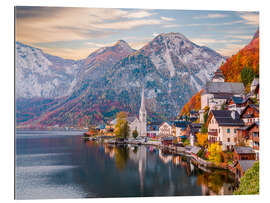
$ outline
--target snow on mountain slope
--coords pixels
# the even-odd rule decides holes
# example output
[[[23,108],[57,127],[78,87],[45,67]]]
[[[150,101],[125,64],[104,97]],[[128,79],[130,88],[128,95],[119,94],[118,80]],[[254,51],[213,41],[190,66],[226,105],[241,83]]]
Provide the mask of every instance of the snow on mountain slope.
[[[66,96],[70,94],[76,84],[76,76],[78,72],[80,63],[79,61],[68,60],[46,54],[42,50],[16,42],[16,75],[16,98],[33,98],[37,97],[48,98],[56,98]]]

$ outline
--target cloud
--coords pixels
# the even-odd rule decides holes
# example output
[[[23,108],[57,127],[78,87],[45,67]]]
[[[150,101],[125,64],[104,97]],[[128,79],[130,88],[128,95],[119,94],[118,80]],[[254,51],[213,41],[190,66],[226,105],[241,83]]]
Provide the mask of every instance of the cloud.
[[[125,16],[125,17],[130,18],[142,18],[151,16],[156,14],[157,13],[153,13],[145,11],[139,11],[135,12],[131,12],[126,15]]]
[[[180,27],[182,25],[176,24],[166,24],[161,27],[168,28]]]
[[[16,7],[16,40],[30,44],[44,42],[49,42],[73,40],[84,40],[108,37],[109,36],[114,34],[119,30],[126,30],[145,25],[155,25],[162,24],[161,20],[153,19],[143,19],[144,17],[148,17],[155,14],[147,11],[130,11],[118,9],[94,8],[72,8],[38,7]]]
[[[206,46],[210,44],[220,44],[235,43],[242,42],[242,40],[232,39],[222,39],[206,38],[191,38],[191,41],[197,44],[202,46]]]
[[[212,18],[210,19],[219,18],[225,18],[229,16],[225,14],[221,14],[215,13],[217,14],[210,14],[204,15],[194,16],[193,19],[207,19]]]
[[[240,17],[244,20],[246,24],[253,25],[257,25],[258,27],[259,23],[259,15],[258,13],[254,13],[240,12]]]
[[[137,20],[119,21],[110,23],[94,24],[92,26],[93,28],[102,29],[111,29],[122,30],[134,28],[139,26],[148,25],[153,25],[162,24],[162,22],[158,20],[153,19],[149,19],[149,20],[144,19],[142,20]]]
[[[175,19],[176,18],[163,17],[162,15],[160,18],[165,21],[174,21]]]
[[[217,52],[224,56],[228,56],[229,57],[235,54],[246,45],[242,44],[226,44],[226,46],[222,48],[218,49],[216,49]]]

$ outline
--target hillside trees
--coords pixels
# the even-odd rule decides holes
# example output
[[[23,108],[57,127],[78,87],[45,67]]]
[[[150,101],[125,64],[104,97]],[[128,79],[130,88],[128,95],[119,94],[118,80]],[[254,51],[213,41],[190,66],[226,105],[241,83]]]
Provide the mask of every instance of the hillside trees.
[[[255,162],[253,166],[245,172],[244,176],[240,179],[240,183],[239,187],[234,193],[234,194],[239,195],[246,195],[255,194],[259,194],[259,162]]]

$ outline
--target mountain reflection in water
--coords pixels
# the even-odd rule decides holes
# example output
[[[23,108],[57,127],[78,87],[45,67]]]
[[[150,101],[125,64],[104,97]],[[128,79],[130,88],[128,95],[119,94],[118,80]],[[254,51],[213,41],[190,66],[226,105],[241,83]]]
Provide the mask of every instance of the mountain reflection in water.
[[[118,147],[106,144],[99,144],[95,142],[83,140],[82,136],[52,134],[55,132],[48,132],[48,136],[43,134],[41,137],[38,133],[34,136],[24,135],[16,137],[15,195],[17,199],[79,198],[96,197],[130,197],[153,196],[190,196],[207,195],[232,194],[234,182],[232,175],[225,171],[216,170],[206,172],[198,168],[191,163],[190,159],[182,156],[175,155],[152,146],[133,146],[127,145]]]

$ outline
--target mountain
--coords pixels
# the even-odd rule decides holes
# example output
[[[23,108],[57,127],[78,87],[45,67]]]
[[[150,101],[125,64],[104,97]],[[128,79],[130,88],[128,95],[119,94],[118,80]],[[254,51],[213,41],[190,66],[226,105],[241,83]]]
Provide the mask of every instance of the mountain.
[[[240,50],[234,55],[227,59],[225,63],[220,66],[220,68],[222,71],[225,77],[225,81],[230,82],[241,82],[241,70],[245,67],[252,67],[256,75],[259,76],[259,28],[254,35],[250,43]],[[198,110],[200,109],[200,97],[203,90],[200,91],[194,95],[192,97],[183,107],[179,115],[187,114],[189,111],[193,109]]]
[[[146,106],[148,113],[148,120],[164,120],[174,118],[182,107],[194,93],[200,90],[211,75],[220,65],[225,59],[225,58],[209,48],[196,45],[181,34],[177,33],[168,33],[166,34],[160,34],[142,48],[136,51],[130,48],[127,43],[121,40],[111,47],[102,48],[91,54],[87,58],[82,60],[81,70],[76,79],[76,85],[73,89],[72,93],[64,98],[37,118],[21,124],[26,125],[33,122],[37,125],[43,126],[64,125],[86,126],[90,123],[95,123],[106,122],[115,117],[116,113],[120,111],[128,111],[130,115],[138,115],[141,96],[141,87],[145,86],[145,94]]]
[[[80,61],[68,60],[58,57],[46,54],[40,49],[35,48],[18,42],[16,42],[16,51],[15,55],[16,59],[16,98],[57,98],[68,95],[72,92],[73,88],[76,84],[77,75],[79,71]]]

